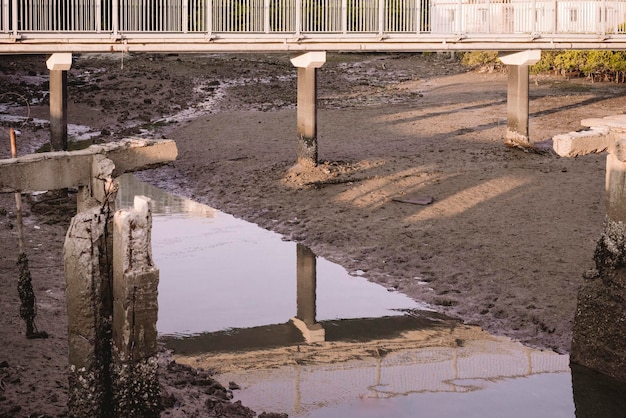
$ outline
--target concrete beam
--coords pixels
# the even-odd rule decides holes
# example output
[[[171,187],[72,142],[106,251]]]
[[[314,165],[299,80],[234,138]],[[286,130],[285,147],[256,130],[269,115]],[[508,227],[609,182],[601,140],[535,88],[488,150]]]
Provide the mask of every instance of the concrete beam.
[[[67,71],[71,68],[72,62],[72,53],[55,53],[50,55],[46,61],[47,68],[52,71]]]
[[[93,145],[84,150],[55,152],[28,155],[17,158],[0,160],[0,192],[30,192],[44,190],[54,190],[72,187],[85,186],[92,186],[92,168],[94,164],[94,156],[99,155],[104,156],[112,161],[115,166],[113,173],[116,177],[126,172],[140,170],[160,165],[164,163],[174,161],[177,156],[177,148],[175,142],[171,140],[159,140],[127,139],[123,141],[101,145]]]
[[[290,319],[293,324],[300,332],[302,336],[307,344],[311,344],[320,343],[325,341],[325,330],[320,323],[308,324],[296,317]]]
[[[581,125],[585,127],[606,127],[612,130],[622,130],[626,131],[626,115],[614,115],[601,118],[588,118],[581,120]]]
[[[323,66],[326,61],[326,51],[315,51],[313,52],[306,52],[299,55],[293,56],[290,60],[293,65],[298,68],[319,68]]]
[[[538,62],[541,58],[541,50],[535,49],[536,50],[512,51],[502,51],[498,53],[498,57],[503,64],[508,65],[532,65]]]
[[[560,134],[553,137],[553,149],[560,157],[574,157],[594,153],[600,153],[606,151],[609,146],[609,127],[595,127],[588,130],[579,131]]]

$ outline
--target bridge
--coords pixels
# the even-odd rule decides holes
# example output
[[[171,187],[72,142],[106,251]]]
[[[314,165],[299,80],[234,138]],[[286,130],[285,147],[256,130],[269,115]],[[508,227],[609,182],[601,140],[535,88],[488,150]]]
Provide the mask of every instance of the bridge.
[[[553,49],[626,49],[626,0],[0,0],[0,53],[105,52],[192,52],[361,51],[496,50]]]
[[[72,54],[89,53],[202,53],[279,52],[292,54],[292,64],[298,68],[297,162],[309,164],[317,163],[316,116],[316,70],[324,65],[327,51],[397,52],[489,50],[500,51],[502,62],[509,67],[507,140],[528,146],[528,67],[539,60],[541,49],[593,49],[626,50],[626,0],[0,0],[0,54],[52,54],[47,63],[50,70],[51,142],[59,150],[66,141],[66,78],[72,62]]]

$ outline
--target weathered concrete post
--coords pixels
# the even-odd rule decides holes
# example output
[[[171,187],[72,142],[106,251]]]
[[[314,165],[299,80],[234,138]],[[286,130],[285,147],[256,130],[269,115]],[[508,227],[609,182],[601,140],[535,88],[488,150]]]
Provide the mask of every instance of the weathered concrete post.
[[[297,244],[297,312],[296,317],[291,320],[301,332],[304,338],[307,343],[323,342],[325,339],[325,331],[321,325],[316,322],[316,256],[309,248],[301,244]]]
[[[158,291],[159,271],[152,260],[151,237],[152,219],[150,198],[136,195],[133,209],[121,209],[114,214],[113,253],[113,358],[112,364],[113,400],[116,408],[115,417],[158,417],[160,413],[160,391],[157,370],[157,345]]]
[[[45,61],[50,72],[49,86],[50,126],[50,143],[52,151],[58,151],[67,150],[67,71],[71,68],[72,60],[72,53],[54,53]]]
[[[529,66],[539,61],[541,52],[538,50],[529,50],[525,51],[509,53],[500,52],[499,59],[508,67],[507,104],[507,123],[506,142],[516,145],[527,146],[530,144],[529,132]]]
[[[151,218],[148,203],[140,199],[136,205],[137,211],[126,211],[118,216],[124,221],[116,226],[125,236],[118,236],[114,247],[113,230],[113,204],[118,187],[114,177],[123,173],[155,166],[175,160],[177,153],[176,144],[169,140],[157,141],[130,139],[121,142],[92,146],[85,150],[36,154],[0,161],[0,192],[23,192],[58,189],[79,186],[82,192],[78,202],[79,212],[72,220],[64,245],[68,323],[69,358],[70,363],[68,413],[74,417],[157,417],[160,399],[156,369],[156,286],[158,282],[158,272],[152,263],[150,252],[150,234]],[[114,303],[114,287],[118,301]]]
[[[110,417],[113,412],[110,376],[112,297],[111,278],[112,246],[110,205],[115,200],[116,184],[112,178],[113,164],[102,156],[98,155],[101,166],[100,173],[109,173],[107,200],[81,212],[73,218],[67,233],[64,248],[64,258],[68,320],[69,361],[70,365],[68,409],[70,416]]]
[[[571,362],[585,366],[620,380],[626,381],[626,114],[600,119],[587,119],[580,123],[593,129],[558,136],[553,139],[555,151],[562,155],[579,155],[584,153],[608,151],[606,167],[605,197],[606,207],[606,216],[603,232],[596,246],[594,257],[596,269],[585,274],[586,281],[579,291],[573,331],[571,354]]]
[[[326,62],[326,51],[322,52],[309,52],[291,58],[291,62],[297,69],[298,74],[297,89],[297,149],[296,153],[297,159],[297,163],[306,166],[316,166],[318,161],[317,124],[317,68],[319,68]]]
[[[110,273],[107,260],[111,259],[110,235],[105,234],[109,227],[108,214],[98,206],[77,215],[73,218],[67,233],[64,249],[64,259],[66,279],[66,291],[68,318],[69,361],[70,365],[68,411],[70,416],[77,417],[89,416],[94,417],[112,417],[112,409],[110,385],[110,346],[112,302],[111,293]]]

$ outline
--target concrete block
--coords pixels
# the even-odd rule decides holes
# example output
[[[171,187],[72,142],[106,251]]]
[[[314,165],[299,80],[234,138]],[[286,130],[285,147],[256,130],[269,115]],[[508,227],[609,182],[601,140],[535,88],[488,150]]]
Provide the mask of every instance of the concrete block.
[[[46,61],[46,63],[48,70],[58,70],[67,71],[71,68],[72,62],[72,53],[54,53],[50,55]]]
[[[532,65],[538,62],[541,58],[541,50],[527,50],[523,51],[511,51],[499,52],[498,57],[503,64],[508,65]]]
[[[553,137],[553,148],[556,153],[563,157],[574,157],[587,154],[604,152],[608,149],[609,143],[609,129],[606,127],[593,127],[592,129],[575,132],[571,132],[564,134],[560,134]]]
[[[107,157],[112,160],[115,166],[114,176],[117,177],[124,173],[129,172],[142,170],[159,166],[165,163],[175,161],[178,155],[177,147],[175,141],[171,140],[151,140],[134,138],[130,138],[117,143],[115,147],[102,146],[103,150]]]
[[[12,159],[0,160],[0,192],[30,192],[42,190],[53,190],[65,188],[89,185],[89,174],[91,170],[92,155],[74,154],[70,152],[52,152],[50,153],[34,154]]]
[[[126,172],[140,170],[157,166],[175,160],[177,156],[177,148],[175,142],[171,140],[160,140],[129,139],[103,145],[93,145],[83,150],[54,152],[28,155],[18,158],[0,160],[0,192],[30,192],[42,190],[52,190],[83,186],[91,186],[93,191],[100,192],[95,189],[96,185],[92,183],[94,156],[100,155],[111,160],[115,164],[111,174],[116,177]],[[101,164],[103,160],[99,159],[95,164]]]
[[[296,317],[292,317],[290,321],[296,326],[301,333],[304,339],[307,344],[311,344],[320,343],[325,341],[325,330],[320,323],[308,324]]]
[[[626,118],[616,116],[605,118],[589,118],[581,120],[581,125],[587,127],[605,127],[617,130],[626,130]]]
[[[307,52],[299,55],[293,56],[290,60],[292,64],[296,67],[301,68],[319,68],[323,66],[326,61],[326,51],[314,51],[312,52]]]

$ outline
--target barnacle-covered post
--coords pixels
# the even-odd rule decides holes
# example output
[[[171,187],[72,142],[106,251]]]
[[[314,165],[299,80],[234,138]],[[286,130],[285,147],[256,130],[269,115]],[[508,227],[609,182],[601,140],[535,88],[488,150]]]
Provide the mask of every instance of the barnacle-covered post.
[[[158,291],[159,271],[152,260],[151,239],[152,218],[151,209],[151,200],[143,196],[135,196],[134,208],[118,210],[114,215],[113,252],[113,329],[112,371],[113,401],[116,409],[115,416],[122,417],[158,417],[160,413],[160,392],[157,371],[157,345]]]
[[[606,215],[603,232],[597,244],[594,255],[596,267],[594,271],[586,273],[587,280],[579,292],[572,340],[571,361],[626,382],[626,114],[612,117],[600,119],[582,120],[583,125],[593,127],[595,132],[605,132],[607,154],[605,191]],[[580,140],[588,144],[590,140],[598,142],[591,132]],[[604,148],[599,145],[598,150]]]
[[[112,236],[111,231],[112,207],[117,189],[117,183],[112,177],[113,163],[101,155],[95,155],[94,160],[94,172],[98,172],[98,179],[94,179],[105,192],[106,197],[101,202],[93,201],[90,207],[85,209],[73,217],[67,233],[64,248],[64,259],[68,321],[69,365],[70,363],[68,410],[70,416],[77,417],[89,416],[98,417],[110,417],[113,411],[110,378],[112,297],[111,285]]]

